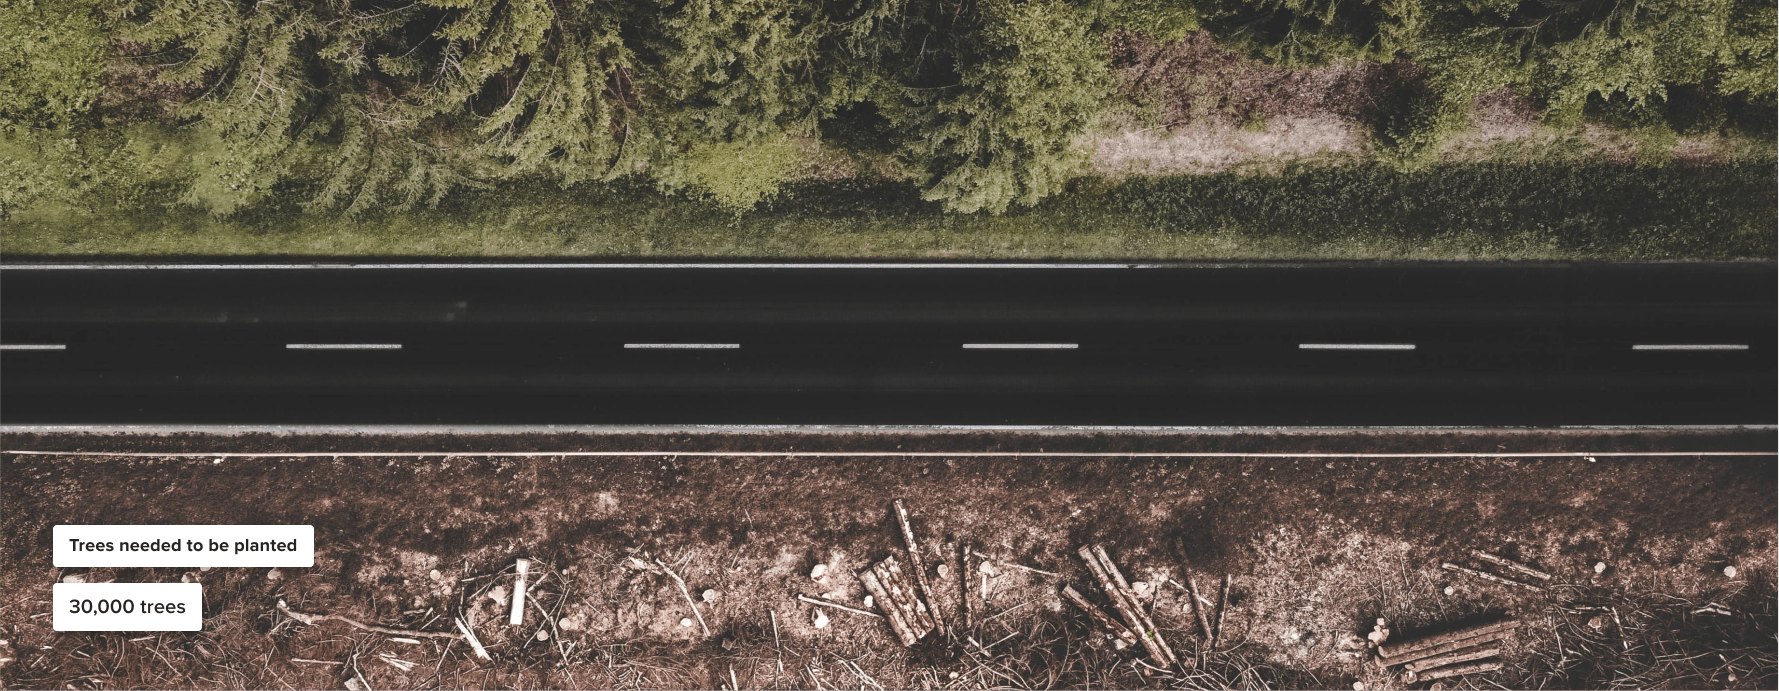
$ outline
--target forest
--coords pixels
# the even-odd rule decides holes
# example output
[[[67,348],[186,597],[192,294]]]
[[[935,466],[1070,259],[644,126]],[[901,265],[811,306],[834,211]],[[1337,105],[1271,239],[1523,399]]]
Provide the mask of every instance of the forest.
[[[224,217],[271,203],[302,212],[345,216],[437,205],[455,195],[522,184],[574,190],[621,183],[744,213],[799,186],[813,146],[861,161],[863,174],[910,187],[948,213],[1002,214],[1059,194],[1087,171],[1087,134],[1132,107],[1131,78],[1114,47],[1137,40],[1163,45],[1199,36],[1260,65],[1294,69],[1373,63],[1397,76],[1364,118],[1373,164],[1409,172],[1435,164],[1446,141],[1469,127],[1474,99],[1503,89],[1533,105],[1545,128],[1598,123],[1632,132],[1733,133],[1771,142],[1775,109],[1775,14],[1770,2],[1747,0],[771,0],[0,0],[0,218],[43,204],[188,209]]]

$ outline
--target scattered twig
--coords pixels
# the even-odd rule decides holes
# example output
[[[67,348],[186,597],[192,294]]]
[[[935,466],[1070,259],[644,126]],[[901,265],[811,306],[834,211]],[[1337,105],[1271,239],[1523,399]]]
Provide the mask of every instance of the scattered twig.
[[[704,621],[695,601],[693,600],[685,583],[681,577],[657,558],[654,562],[663,569],[677,584],[679,589],[691,608],[700,625],[705,637],[710,637],[710,631]]]
[[[1137,637],[1126,627],[1116,621],[1102,609],[1088,601],[1076,590],[1071,586],[1066,585],[1061,592],[1065,597],[1085,612],[1105,630],[1113,635],[1118,649],[1139,644]]]
[[[969,567],[971,551],[967,542],[959,542],[959,571],[960,603],[966,630],[974,630],[973,610],[970,600],[970,576],[972,572]]]
[[[1481,550],[1474,549],[1470,552],[1475,557],[1525,575],[1537,578],[1544,581],[1549,581],[1554,577],[1550,574],[1525,565]]]
[[[1535,592],[1543,592],[1542,587],[1513,580],[1448,562],[1445,562],[1441,565],[1443,569],[1455,571],[1496,583],[1529,589]]]
[[[517,576],[513,586],[509,625],[514,626],[520,626],[523,622],[525,592],[529,561],[521,558],[516,561]]]
[[[328,666],[339,666],[345,663],[338,661],[321,660],[304,658],[289,658],[292,663],[314,664]]]
[[[1434,669],[1424,674],[1420,674],[1415,677],[1414,682],[1428,681],[1450,677],[1479,673],[1497,671],[1503,668],[1503,663],[1496,661],[1458,665]]]
[[[799,594],[794,597],[800,601],[820,606],[838,609],[853,613],[875,618],[884,618],[880,614],[860,609],[818,598],[814,598]]]
[[[1132,609],[1132,604],[1126,600],[1098,558],[1091,546],[1084,545],[1077,550],[1079,555],[1088,566],[1113,604],[1114,608],[1138,639],[1153,660],[1171,665],[1170,659],[1157,643],[1157,638],[1151,630],[1145,628],[1143,622]]]
[[[277,603],[277,609],[294,619],[308,625],[313,625],[326,621],[340,621],[360,629],[395,636],[441,638],[457,638],[457,635],[446,632],[435,632],[398,629],[362,623],[353,619],[339,615],[302,613],[289,609],[285,601],[281,599]]]
[[[463,636],[461,637],[470,645],[477,656],[486,661],[491,661],[492,659],[485,648],[481,643],[472,630],[462,617],[455,617],[454,622]]]

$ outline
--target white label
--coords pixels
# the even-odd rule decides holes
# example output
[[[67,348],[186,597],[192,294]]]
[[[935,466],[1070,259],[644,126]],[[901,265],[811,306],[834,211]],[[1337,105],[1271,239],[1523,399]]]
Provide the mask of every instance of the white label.
[[[202,627],[202,585],[198,583],[54,583],[53,588],[53,625],[55,631],[96,631],[119,632],[161,631],[200,631]]]
[[[228,567],[312,567],[314,563],[314,531],[311,525],[56,525],[53,529],[53,562],[56,567],[119,567],[142,568]]]

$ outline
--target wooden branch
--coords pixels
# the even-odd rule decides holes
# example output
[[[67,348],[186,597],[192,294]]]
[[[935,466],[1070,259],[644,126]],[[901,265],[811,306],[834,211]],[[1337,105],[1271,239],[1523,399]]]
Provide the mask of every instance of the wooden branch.
[[[1479,647],[1462,649],[1441,655],[1432,656],[1408,663],[1404,668],[1410,673],[1414,674],[1454,664],[1490,658],[1499,656],[1501,649],[1496,641]]]
[[[1178,660],[1174,652],[1163,637],[1134,591],[1102,545],[1095,544],[1092,549],[1109,574],[1113,577],[1113,581],[1139,618],[1144,629],[1152,635],[1165,657],[1156,661],[1169,665],[1178,664]]]
[[[517,575],[513,588],[509,621],[510,626],[520,626],[523,622],[525,593],[529,562],[527,559],[518,559],[516,563]]]
[[[1078,553],[1100,583],[1102,589],[1108,596],[1128,627],[1137,635],[1139,641],[1145,648],[1152,660],[1165,665],[1171,663],[1148,630],[1144,629],[1142,622],[1131,609],[1105,569],[1089,546],[1084,545],[1078,549]]]
[[[436,632],[399,629],[363,623],[340,615],[302,613],[289,609],[285,601],[281,599],[277,603],[276,608],[293,619],[308,625],[314,625],[327,621],[339,621],[363,630],[395,636],[424,637],[454,639],[460,636],[447,632]]]
[[[811,604],[847,611],[853,613],[875,618],[882,618],[882,615],[865,610],[855,608],[842,604],[823,599],[810,597],[800,594],[795,596],[797,600]]]
[[[1471,550],[1472,555],[1478,558],[1498,565],[1513,571],[1547,581],[1553,579],[1552,575],[1520,563],[1479,550]]]
[[[1487,634],[1509,631],[1519,623],[1513,619],[1505,619],[1491,623],[1463,628],[1394,644],[1379,645],[1379,655],[1388,658],[1401,657],[1405,660],[1417,659],[1408,654],[1457,641],[1478,638]],[[1393,659],[1390,664],[1397,664]]]
[[[915,580],[930,612],[934,626],[941,635],[945,635],[947,631],[934,593],[927,581],[923,555],[911,527],[906,510],[901,499],[897,498],[893,503],[902,532],[908,545],[911,569],[914,573]]]
[[[1542,592],[1542,587],[1516,581],[1451,563],[1446,561],[1441,567],[1447,570],[1453,570],[1486,580],[1506,585],[1521,587],[1537,592]]]
[[[1088,601],[1070,585],[1066,585],[1061,592],[1065,597],[1085,612],[1107,632],[1113,636],[1117,649],[1138,645],[1137,637],[1127,628],[1117,622],[1102,609]]]
[[[1229,595],[1232,584],[1232,577],[1226,573],[1223,579],[1221,593],[1216,612],[1216,619],[1211,642],[1211,648],[1213,651],[1219,646],[1228,604]]]
[[[970,560],[970,549],[968,543],[960,540],[959,549],[959,563],[960,569],[958,574],[960,602],[966,630],[974,630],[973,610],[970,600],[970,576],[972,572],[969,566]]]
[[[904,646],[912,647],[918,639],[912,632],[902,613],[874,572],[870,567],[857,575],[866,589],[875,598],[877,607],[883,612],[892,630]]]
[[[1444,667],[1432,670],[1424,674],[1417,675],[1414,681],[1427,681],[1457,676],[1496,671],[1503,669],[1503,665],[1500,661],[1466,664]]]
[[[1210,601],[1202,596],[1191,573],[1186,573],[1189,594],[1193,599],[1193,609],[1206,645],[1209,645],[1213,638],[1213,632],[1208,618],[1205,613],[1205,607],[1210,605]]]
[[[654,562],[663,569],[668,575],[674,579],[688,604],[691,608],[706,638],[710,637],[710,632],[695,602],[690,595],[687,587],[682,578],[658,558]]]

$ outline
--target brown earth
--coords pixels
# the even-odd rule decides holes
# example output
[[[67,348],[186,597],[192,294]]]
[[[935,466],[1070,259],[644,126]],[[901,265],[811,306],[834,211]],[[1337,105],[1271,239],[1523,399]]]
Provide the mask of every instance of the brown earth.
[[[0,607],[0,683],[9,688],[337,688],[348,679],[376,688],[501,687],[749,688],[1206,687],[1386,688],[1398,684],[1340,643],[1385,617],[1400,637],[1511,613],[1524,623],[1504,651],[1505,670],[1456,682],[1461,686],[1774,688],[1775,461],[1773,457],[1545,458],[972,458],[965,451],[1447,452],[1774,449],[1771,432],[1501,430],[1194,434],[1062,433],[361,435],[7,435],[0,443],[0,552],[6,564]],[[181,569],[58,570],[49,563],[49,529],[59,523],[303,523],[317,527],[314,569],[220,569],[194,573],[206,585],[205,631],[158,634],[54,633],[47,610],[49,584],[71,574],[98,581],[179,581]],[[956,540],[969,539],[998,563],[973,633],[989,654],[931,641],[905,651],[881,621],[839,611],[819,630],[799,593],[862,606],[855,570],[901,550],[889,501],[904,497],[933,564],[952,561]],[[1055,592],[1066,582],[1104,603],[1073,548],[1101,541],[1131,578],[1155,584],[1149,606],[1176,649],[1203,648],[1178,582],[1235,576],[1223,648],[1186,673],[1147,676],[1133,654],[1107,646]],[[592,458],[487,456],[254,458],[120,457],[105,452],[479,450],[662,450],[666,454]],[[461,642],[404,644],[334,622],[305,627],[275,610],[280,598],[300,612],[339,614],[384,626],[446,632],[454,615],[471,618],[496,661],[479,664]],[[1469,563],[1472,547],[1503,554],[1556,574],[1557,586],[1537,595],[1452,575],[1439,562]],[[506,627],[490,592],[507,588],[515,558],[539,559],[536,609],[521,628]],[[692,612],[656,558],[715,599],[700,607],[713,635],[679,624]],[[792,450],[897,450],[958,452],[957,457],[798,457]],[[930,573],[945,612],[957,612],[957,564]],[[675,457],[691,450],[784,451],[772,457]],[[1596,629],[1583,605],[1612,606],[1616,621]],[[89,449],[93,455],[37,456],[15,451]],[[808,576],[818,562],[833,572],[819,583]],[[1712,601],[1733,614],[1693,614]],[[416,664],[404,671],[382,654]]]

